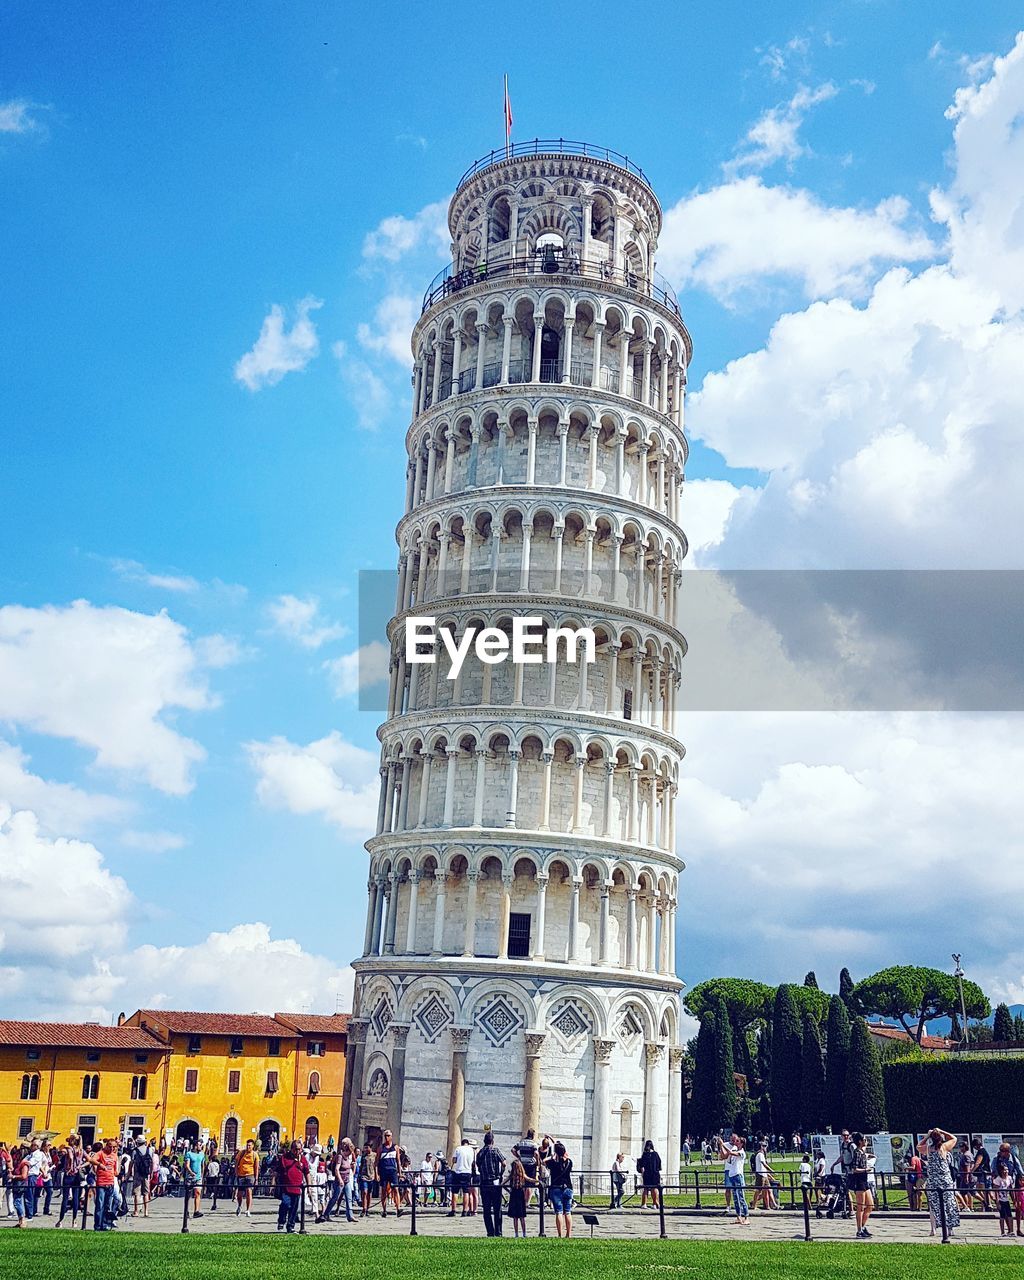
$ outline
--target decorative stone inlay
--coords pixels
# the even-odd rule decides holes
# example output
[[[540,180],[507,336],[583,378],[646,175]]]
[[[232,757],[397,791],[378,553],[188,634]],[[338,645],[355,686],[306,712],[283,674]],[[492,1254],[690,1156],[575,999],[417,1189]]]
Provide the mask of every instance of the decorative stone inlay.
[[[635,1047],[638,1040],[643,1034],[643,1023],[635,1011],[631,1006],[627,1006],[620,1019],[618,1027],[618,1036],[629,1052]]]
[[[426,1042],[430,1044],[435,1043],[445,1029],[453,1020],[452,1011],[436,992],[431,992],[419,1005],[413,1015],[413,1022]]]
[[[381,997],[371,1017],[371,1022],[378,1040],[383,1039],[394,1016],[393,1006],[386,995]]]
[[[548,1021],[549,1025],[567,1046],[589,1034],[592,1029],[592,1020],[579,1007],[574,1001],[567,1000]]]
[[[475,1022],[493,1047],[501,1049],[525,1024],[525,1020],[517,1008],[500,993],[490,1000],[477,1016]]]

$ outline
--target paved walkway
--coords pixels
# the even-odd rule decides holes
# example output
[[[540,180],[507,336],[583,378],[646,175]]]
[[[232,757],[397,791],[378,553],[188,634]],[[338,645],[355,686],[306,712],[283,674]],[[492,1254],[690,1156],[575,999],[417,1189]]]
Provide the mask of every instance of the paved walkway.
[[[739,1239],[769,1241],[803,1240],[803,1215],[788,1212],[754,1213],[748,1227],[736,1226],[732,1217],[716,1210],[699,1213],[666,1213],[666,1234],[673,1240]],[[237,1217],[232,1205],[222,1203],[214,1212],[204,1200],[202,1217],[189,1223],[192,1235],[276,1234],[277,1200],[260,1199],[255,1202],[252,1218]],[[590,1228],[583,1223],[583,1212],[596,1214],[595,1238],[656,1239],[659,1234],[659,1219],[656,1211],[633,1209],[614,1211],[576,1207],[573,1227],[577,1236],[590,1236]],[[407,1209],[399,1219],[391,1212],[384,1219],[376,1209],[370,1217],[347,1224],[343,1217],[323,1226],[307,1221],[309,1235],[408,1235],[411,1219]],[[871,1218],[872,1243],[938,1243],[938,1237],[929,1238],[927,1219],[879,1212]],[[431,1208],[416,1214],[419,1236],[485,1237],[483,1216],[448,1218],[443,1210]],[[162,1197],[151,1204],[149,1218],[119,1219],[120,1229],[124,1232],[180,1233],[182,1223],[182,1200]],[[996,1217],[967,1215],[957,1234],[968,1243],[1003,1244],[1007,1248],[1024,1247],[1024,1237],[1000,1238]],[[854,1221],[818,1219],[811,1215],[811,1230],[814,1241],[854,1241]],[[52,1231],[56,1218],[37,1217],[26,1230]],[[538,1233],[538,1218],[533,1212],[527,1220],[530,1237]],[[546,1233],[555,1235],[554,1217],[546,1215]],[[14,1220],[0,1218],[0,1226],[11,1226]],[[511,1236],[511,1223],[505,1219],[505,1232]],[[70,1231],[67,1221],[62,1231]]]

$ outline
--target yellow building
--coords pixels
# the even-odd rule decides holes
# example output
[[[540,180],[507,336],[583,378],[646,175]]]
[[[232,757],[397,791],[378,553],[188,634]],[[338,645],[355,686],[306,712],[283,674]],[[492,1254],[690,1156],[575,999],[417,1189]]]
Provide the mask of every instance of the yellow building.
[[[312,1141],[338,1137],[344,1069],[346,1016],[221,1014],[150,1009],[136,1011],[124,1024],[149,1031],[171,1047],[162,1100],[163,1140],[215,1138],[222,1149],[230,1151],[253,1137],[261,1148],[296,1138]]]
[[[163,1131],[162,1088],[170,1053],[167,1043],[144,1029],[133,1026],[0,1021],[0,1137],[9,1143],[35,1134],[51,1133],[62,1139],[74,1130],[87,1142],[125,1134],[155,1137]]]
[[[51,1133],[62,1139],[75,1130],[88,1142],[103,1137],[140,1133],[159,1144],[180,1138],[217,1141],[222,1150],[233,1151],[251,1137],[265,1150],[275,1140],[338,1141],[345,1063],[347,1016],[227,1014],[199,1013],[141,1009],[112,1028],[97,1025],[0,1021],[0,1139],[12,1142],[31,1134]]]

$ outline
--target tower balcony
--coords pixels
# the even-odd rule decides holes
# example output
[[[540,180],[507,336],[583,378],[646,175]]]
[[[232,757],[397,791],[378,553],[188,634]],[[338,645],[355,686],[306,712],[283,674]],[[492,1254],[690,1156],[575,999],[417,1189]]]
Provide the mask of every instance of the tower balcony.
[[[509,257],[493,262],[483,262],[457,271],[451,263],[441,270],[431,283],[424,295],[421,308],[421,315],[437,303],[478,284],[539,277],[543,284],[559,283],[572,284],[587,279],[624,289],[664,306],[681,324],[682,318],[677,296],[668,281],[656,269],[651,276],[627,268],[617,268],[608,260],[586,260],[571,249],[560,249],[546,244],[530,254]]]

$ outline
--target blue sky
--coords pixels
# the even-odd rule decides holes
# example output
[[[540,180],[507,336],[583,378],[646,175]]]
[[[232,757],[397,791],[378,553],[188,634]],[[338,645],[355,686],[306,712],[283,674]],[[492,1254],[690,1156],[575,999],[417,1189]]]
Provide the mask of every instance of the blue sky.
[[[517,140],[549,135],[589,140],[626,152],[649,174],[667,211],[661,268],[674,279],[694,341],[690,524],[698,562],[1013,568],[1015,503],[1006,489],[938,522],[926,495],[952,445],[931,439],[909,408],[951,361],[929,364],[921,335],[884,386],[895,388],[889,414],[845,457],[840,421],[807,446],[815,409],[838,384],[817,376],[838,349],[882,333],[909,311],[971,318],[987,341],[1018,342],[1017,248],[1008,231],[1002,272],[981,223],[1006,230],[1019,203],[1020,167],[999,163],[986,97],[1020,93],[1006,5],[684,4],[647,10],[625,42],[588,6],[517,5],[511,29],[496,11],[462,6],[6,4],[0,14],[0,348],[4,518],[0,521],[0,808],[35,811],[0,853],[20,890],[0,909],[0,999],[8,1013],[104,1015],[161,998],[165,1003],[333,1007],[347,961],[362,948],[365,860],[358,820],[371,789],[375,721],[344,691],[344,663],[355,647],[356,573],[391,566],[402,497],[408,373],[401,335],[426,283],[445,262],[437,206],[476,156],[502,143],[501,74],[509,72]],[[927,948],[926,892],[920,918],[890,928],[886,877],[831,890],[807,885],[808,861],[774,823],[779,807],[840,828],[850,821],[840,770],[869,794],[858,799],[858,840],[835,855],[876,855],[887,784],[922,796],[917,837],[906,851],[915,887],[935,866],[911,861],[950,825],[937,796],[951,744],[973,740],[961,722],[870,730],[764,721],[749,735],[734,725],[685,726],[694,821],[680,824],[692,895],[680,917],[682,974],[690,983],[730,965],[798,981],[808,967],[865,971]],[[700,919],[714,868],[740,891],[755,852],[781,898],[736,955]],[[1024,984],[1018,943],[971,934],[988,981]],[[1005,850],[1014,815],[984,803],[987,825],[969,827],[978,862]],[[1022,749],[1013,720],[972,726],[1004,768]],[[991,370],[971,370],[997,405],[978,419],[1012,453],[1014,424],[997,425],[1000,401]],[[860,467],[869,533],[840,487]],[[915,744],[876,778],[880,742]],[[987,875],[979,868],[962,899],[986,909]],[[810,350],[837,317],[858,332]],[[949,321],[940,334],[969,353],[980,346]],[[45,942],[49,921],[69,927],[56,957]],[[747,370],[764,379],[760,404],[742,387]]]

